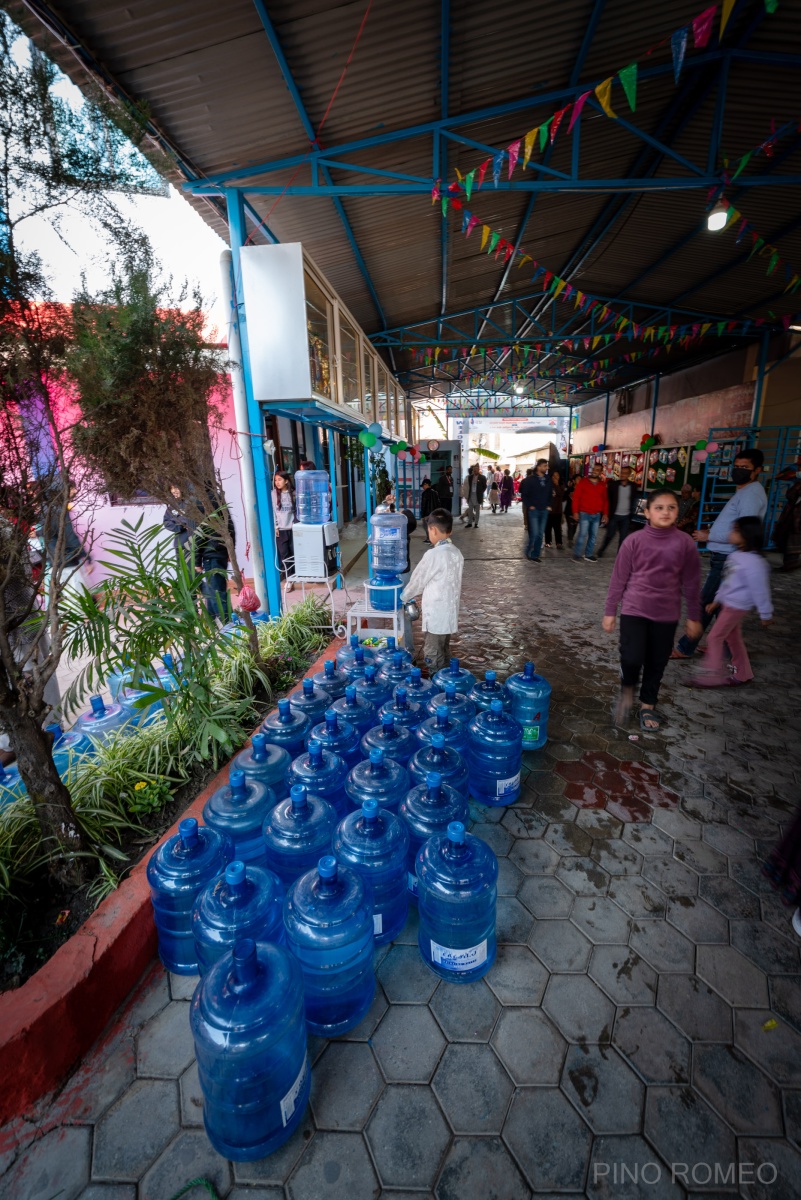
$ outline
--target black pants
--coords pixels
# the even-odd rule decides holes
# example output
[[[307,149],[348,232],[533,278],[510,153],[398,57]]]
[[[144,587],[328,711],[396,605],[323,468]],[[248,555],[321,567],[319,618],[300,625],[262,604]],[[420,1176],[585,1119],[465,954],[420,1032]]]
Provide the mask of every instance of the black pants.
[[[291,529],[278,529],[276,532],[276,544],[277,554],[281,575],[286,577],[290,570],[294,565],[293,535]]]
[[[636,687],[642,671],[642,680],[639,696],[641,703],[656,705],[663,674],[671,653],[677,622],[656,622],[644,617],[621,614],[620,625],[621,680],[624,687]]]
[[[551,512],[548,516],[545,533],[545,540],[546,544],[550,544],[554,542],[559,546],[563,545],[562,532],[562,513],[555,514]]]
[[[205,576],[201,583],[201,589],[209,615],[214,618],[219,617],[224,623],[230,619],[231,612],[227,581],[227,560],[203,557],[201,566]]]
[[[605,539],[598,553],[600,557],[611,544],[616,531],[619,536],[618,549],[630,530],[630,515],[622,516],[609,516],[608,521]]]

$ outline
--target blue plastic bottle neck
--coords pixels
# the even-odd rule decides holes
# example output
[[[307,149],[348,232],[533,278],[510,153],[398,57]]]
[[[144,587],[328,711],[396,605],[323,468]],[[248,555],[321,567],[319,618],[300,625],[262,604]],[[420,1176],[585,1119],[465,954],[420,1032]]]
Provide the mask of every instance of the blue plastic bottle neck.
[[[450,703],[455,702],[456,698],[456,683],[448,682],[445,687],[445,693],[447,702]]]
[[[290,701],[283,699],[278,701],[279,719],[279,723],[284,724],[291,723],[292,719]]]
[[[383,832],[384,823],[380,815],[378,802],[374,800],[368,800],[363,802],[362,807],[362,815],[358,823],[363,833],[369,837],[379,837]]]
[[[261,970],[258,958],[256,944],[252,939],[242,939],[236,943],[233,952],[233,966],[228,980],[233,991],[240,994],[251,990],[256,984]]]
[[[296,818],[305,817],[310,809],[306,788],[301,785],[295,785],[291,788],[290,797],[291,807],[290,811],[292,816]]]
[[[244,861],[235,860],[228,864],[225,870],[225,881],[229,899],[239,904],[246,899],[249,891]]]
[[[533,680],[535,674],[534,663],[529,661],[525,665],[523,674],[525,679],[529,680]]]
[[[308,765],[310,770],[317,771],[321,770],[324,765],[323,747],[320,743],[313,739],[309,743],[308,750],[309,758]]]
[[[450,658],[449,673],[457,677],[460,674],[459,659],[457,658]]]
[[[427,786],[426,791],[426,797],[427,801],[433,804],[440,804],[442,800],[442,776],[437,772],[429,772],[426,781]]]
[[[314,694],[314,684],[312,680],[308,679],[303,679],[303,693],[305,697],[312,698]]]
[[[470,852],[465,840],[465,827],[461,822],[455,821],[448,824],[447,837],[442,849],[443,855],[450,860],[459,860],[467,856]]]
[[[235,804],[241,804],[246,802],[247,798],[247,784],[244,772],[237,770],[232,770],[229,777],[230,793],[231,801]]]
[[[267,739],[265,735],[261,734],[255,734],[252,739],[252,762],[259,764],[263,763],[267,761],[266,745]]]
[[[93,718],[99,718],[105,715],[107,710],[102,697],[96,696],[90,699],[92,713],[91,714]]]
[[[179,824],[179,835],[181,848],[186,853],[191,853],[198,846],[200,841],[198,829],[198,821],[193,818],[185,818]]]
[[[317,892],[318,896],[335,896],[339,890],[337,861],[333,855],[327,855],[319,860],[318,869]]]

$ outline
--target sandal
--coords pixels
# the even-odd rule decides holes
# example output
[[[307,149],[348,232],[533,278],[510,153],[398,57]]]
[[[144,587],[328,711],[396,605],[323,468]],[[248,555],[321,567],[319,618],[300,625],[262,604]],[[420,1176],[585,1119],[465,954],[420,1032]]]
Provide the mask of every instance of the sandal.
[[[652,733],[658,732],[661,728],[663,723],[663,717],[654,709],[648,708],[644,709],[641,707],[639,717],[640,727],[643,732]],[[646,724],[646,720],[652,722],[652,724]]]

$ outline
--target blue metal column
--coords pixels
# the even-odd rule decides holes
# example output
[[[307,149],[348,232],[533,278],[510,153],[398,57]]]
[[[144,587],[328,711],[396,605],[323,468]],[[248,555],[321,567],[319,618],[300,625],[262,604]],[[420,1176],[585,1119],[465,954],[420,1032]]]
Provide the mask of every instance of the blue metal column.
[[[276,618],[281,615],[281,598],[280,575],[277,562],[275,527],[271,491],[271,482],[268,478],[262,441],[263,427],[262,414],[253,392],[246,313],[242,285],[240,252],[247,238],[243,198],[239,190],[226,190],[230,242],[233,266],[233,279],[239,324],[243,376],[247,403],[249,434],[254,435],[257,443],[253,455],[257,518],[261,536],[264,561],[264,577],[257,582],[257,591],[266,596],[269,615]]]
[[[654,435],[656,418],[656,414],[658,402],[660,376],[657,374],[654,378],[654,385],[651,410],[651,422],[650,433],[653,438]]]
[[[752,427],[759,425],[763,396],[770,336],[767,330],[762,333],[759,352],[757,375],[750,423]]]
[[[373,509],[370,475],[370,456],[368,448],[364,447],[364,472],[365,494],[365,513],[369,537],[369,524]]]
[[[328,451],[329,469],[332,503],[332,521],[338,525],[337,471],[336,466],[335,439],[335,431],[329,427],[328,434]],[[341,567],[341,551],[338,543],[337,550],[337,566]],[[339,589],[342,585],[341,577],[338,575],[336,585]]]
[[[321,445],[319,433],[319,429],[317,425],[312,425],[307,428],[309,428],[312,451],[312,456],[316,469],[321,469]]]
[[[608,429],[609,413],[610,391],[607,391],[606,395],[603,440],[604,447],[606,447]]]

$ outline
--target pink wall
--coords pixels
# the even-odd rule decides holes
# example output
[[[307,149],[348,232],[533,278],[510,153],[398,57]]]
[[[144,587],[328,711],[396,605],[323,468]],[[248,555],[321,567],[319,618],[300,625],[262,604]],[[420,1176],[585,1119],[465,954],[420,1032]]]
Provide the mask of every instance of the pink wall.
[[[746,383],[683,399],[657,409],[655,429],[665,445],[688,443],[707,437],[711,427],[749,425],[754,393],[754,384]],[[650,435],[651,411],[647,409],[623,416],[610,416],[605,445],[610,449],[627,449],[639,446],[643,436]],[[602,422],[580,428],[574,433],[572,442],[574,453],[587,453],[594,445],[604,443],[604,426]]]

